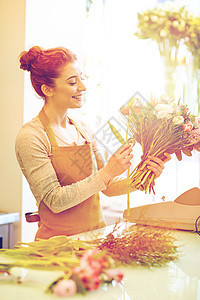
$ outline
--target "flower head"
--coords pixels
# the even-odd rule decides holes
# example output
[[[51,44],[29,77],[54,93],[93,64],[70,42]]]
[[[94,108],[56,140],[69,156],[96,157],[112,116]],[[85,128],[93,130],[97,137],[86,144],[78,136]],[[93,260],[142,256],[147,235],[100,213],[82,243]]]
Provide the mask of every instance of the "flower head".
[[[200,143],[200,131],[197,127],[196,129],[191,130],[189,134],[189,137],[190,143],[195,144]]]
[[[97,290],[101,282],[100,277],[98,276],[86,277],[88,276],[84,276],[80,278],[84,286],[87,290]]]
[[[118,282],[122,282],[120,281],[122,280],[124,275],[122,271],[119,269],[109,269],[104,272],[106,276],[108,281],[114,280]]]
[[[164,38],[165,37],[169,34],[168,33],[166,29],[161,29],[160,32],[160,37]]]
[[[173,109],[172,106],[168,105],[170,104],[159,103],[161,104],[157,104],[155,107],[155,113],[158,119],[163,118],[170,118],[172,113],[173,113]]]
[[[176,116],[173,118],[173,122],[175,125],[179,125],[184,123],[184,117],[182,116]]]
[[[194,126],[192,122],[190,121],[182,125],[182,128],[184,132],[188,132],[192,130]]]
[[[70,280],[62,280],[58,281],[58,282],[53,288],[53,293],[58,296],[61,297],[67,297],[72,296],[77,292],[77,288],[76,284],[73,280],[69,279]]]
[[[194,120],[195,126],[195,127],[199,127],[200,129],[200,118],[199,117],[195,117],[195,122]]]
[[[99,286],[101,282],[100,278],[100,274],[101,274],[104,268],[109,268],[110,264],[104,253],[100,252],[101,251],[96,248],[92,249],[90,249],[86,251],[81,259],[80,266],[74,268],[73,273],[77,275],[80,279],[87,290],[96,290]]]

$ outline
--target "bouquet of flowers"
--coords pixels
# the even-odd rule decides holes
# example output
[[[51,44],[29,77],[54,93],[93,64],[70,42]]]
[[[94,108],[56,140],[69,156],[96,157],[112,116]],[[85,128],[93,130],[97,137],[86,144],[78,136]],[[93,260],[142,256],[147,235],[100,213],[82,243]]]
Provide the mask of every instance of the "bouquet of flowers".
[[[142,147],[143,154],[141,162],[136,167],[129,175],[129,179],[131,180],[131,184],[137,189],[147,192],[153,191],[154,180],[155,174],[147,168],[145,161],[150,156],[156,156],[163,160],[165,157],[164,153],[176,154],[178,160],[182,160],[182,152],[191,157],[193,148],[200,152],[200,141],[199,120],[195,116],[190,114],[188,107],[183,105],[179,102],[175,103],[174,99],[169,99],[166,97],[162,97],[158,99],[151,98],[150,101],[141,100],[137,98],[132,98],[127,105],[122,107],[121,111],[124,116],[127,127],[132,136]]]

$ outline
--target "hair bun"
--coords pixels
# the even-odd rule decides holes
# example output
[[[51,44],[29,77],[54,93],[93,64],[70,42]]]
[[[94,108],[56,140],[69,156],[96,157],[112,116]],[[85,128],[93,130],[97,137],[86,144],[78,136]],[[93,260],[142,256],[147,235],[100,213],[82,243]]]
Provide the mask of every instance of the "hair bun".
[[[42,49],[38,46],[34,46],[28,51],[23,51],[20,55],[20,68],[24,70],[31,71],[31,68],[34,61],[42,52]]]

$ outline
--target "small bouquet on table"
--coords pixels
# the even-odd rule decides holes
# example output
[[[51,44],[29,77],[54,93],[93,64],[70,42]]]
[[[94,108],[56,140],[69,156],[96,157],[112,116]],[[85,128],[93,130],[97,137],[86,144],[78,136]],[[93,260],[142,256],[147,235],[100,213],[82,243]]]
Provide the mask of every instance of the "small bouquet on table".
[[[199,119],[190,113],[187,105],[180,104],[180,99],[177,103],[174,99],[166,97],[161,97],[158,99],[152,98],[148,101],[134,97],[129,100],[129,102],[120,109],[123,115],[127,130],[131,135],[134,141],[138,142],[141,145],[143,154],[140,162],[128,176],[132,186],[139,190],[151,193],[153,190],[155,175],[152,171],[148,169],[145,162],[148,156],[156,156],[162,160],[166,159],[164,153],[174,154],[175,153],[178,160],[182,160],[182,152],[188,156],[192,156],[192,151],[195,150],[200,151],[200,132],[199,128],[200,124]],[[117,138],[119,136],[119,132],[118,134],[115,128],[114,132]]]

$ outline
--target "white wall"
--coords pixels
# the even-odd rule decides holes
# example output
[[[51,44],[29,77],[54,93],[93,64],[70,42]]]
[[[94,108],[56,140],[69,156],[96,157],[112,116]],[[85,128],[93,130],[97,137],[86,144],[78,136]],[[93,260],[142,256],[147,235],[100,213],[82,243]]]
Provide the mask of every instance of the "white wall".
[[[0,128],[0,136],[1,140],[0,147],[0,211],[11,212],[17,212],[21,213],[22,183],[22,176],[16,160],[14,149],[15,138],[20,127],[21,127],[23,119],[24,78],[24,73],[19,69],[18,58],[19,54],[24,50],[25,40],[25,0],[0,0],[0,41],[1,45],[0,50]],[[14,229],[14,243],[21,240],[21,227],[20,222],[16,222]]]

